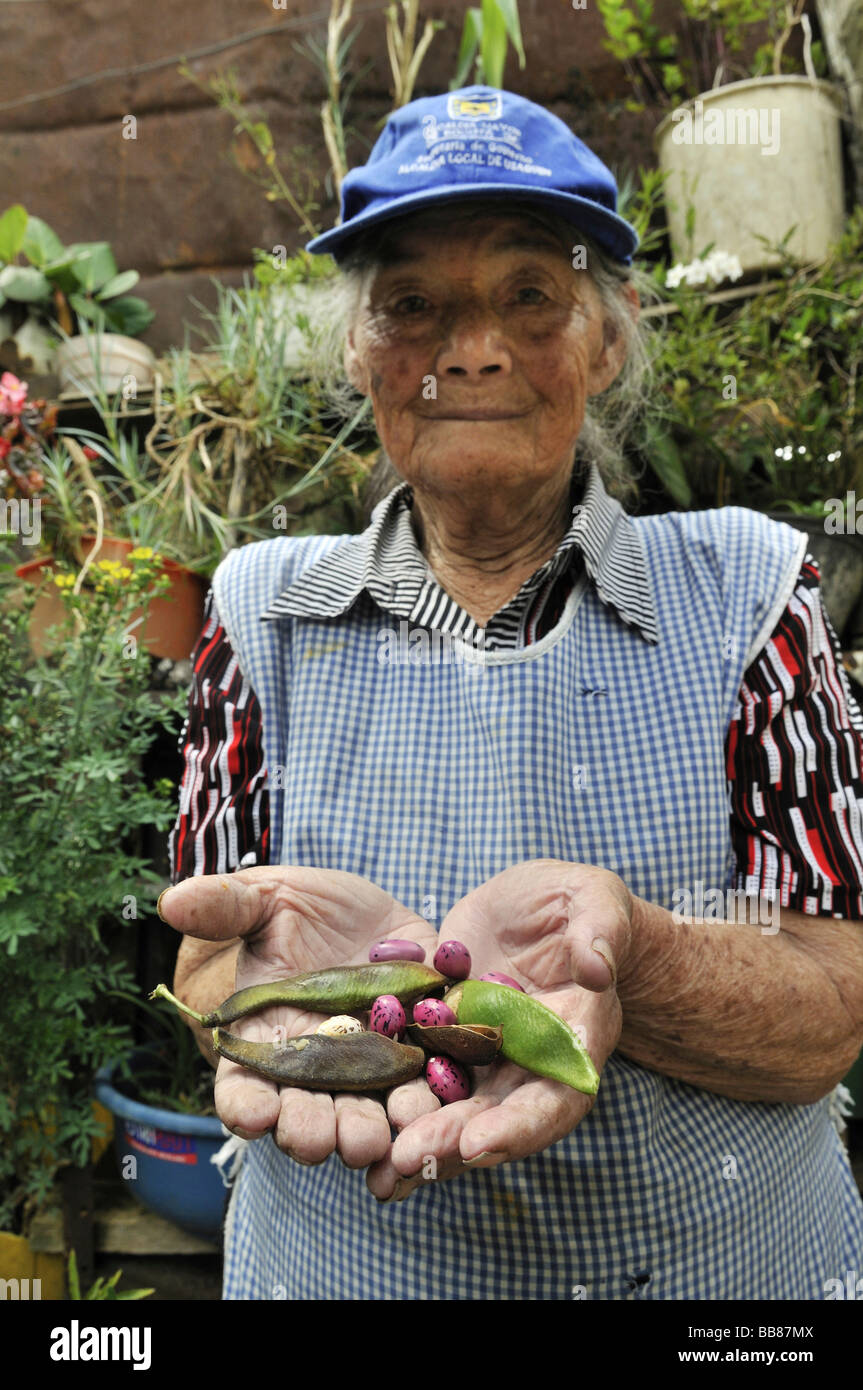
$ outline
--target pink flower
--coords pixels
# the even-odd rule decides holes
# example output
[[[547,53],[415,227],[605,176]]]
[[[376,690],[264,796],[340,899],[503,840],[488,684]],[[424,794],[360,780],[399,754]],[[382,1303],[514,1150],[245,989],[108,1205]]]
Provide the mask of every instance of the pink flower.
[[[0,413],[15,417],[21,414],[29,388],[27,383],[21,381],[10,372],[6,371],[0,377]]]

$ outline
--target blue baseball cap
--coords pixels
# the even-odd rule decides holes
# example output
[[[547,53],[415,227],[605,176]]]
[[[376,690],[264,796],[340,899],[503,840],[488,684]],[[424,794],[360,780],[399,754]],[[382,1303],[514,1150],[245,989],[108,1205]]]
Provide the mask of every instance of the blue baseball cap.
[[[508,205],[519,201],[547,206],[594,240],[611,258],[628,266],[640,241],[634,228],[617,214],[617,185],[611,171],[559,118],[535,103],[511,92],[483,85],[474,85],[444,94],[415,100],[391,113],[365,164],[349,170],[341,186],[341,224],[307,242],[306,250],[314,254],[331,253],[338,262],[348,251],[356,236],[370,227],[427,206],[474,197],[504,199]]]

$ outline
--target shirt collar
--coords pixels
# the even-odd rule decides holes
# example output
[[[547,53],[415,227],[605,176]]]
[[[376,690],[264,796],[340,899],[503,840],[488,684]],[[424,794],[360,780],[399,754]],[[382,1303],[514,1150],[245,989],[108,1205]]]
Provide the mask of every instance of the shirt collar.
[[[311,617],[336,617],[346,612],[364,590],[384,609],[408,620],[434,577],[416,541],[410,521],[411,486],[405,482],[394,488],[373,510],[368,528],[316,561],[285,589],[261,617],[266,620],[288,616]],[[648,642],[658,643],[658,629],[641,538],[621,504],[606,493],[598,468],[592,463],[588,470],[582,500],[573,507],[572,522],[554,557],[523,585],[536,587],[580,553],[585,571],[601,601],[617,611],[622,620],[638,629]]]

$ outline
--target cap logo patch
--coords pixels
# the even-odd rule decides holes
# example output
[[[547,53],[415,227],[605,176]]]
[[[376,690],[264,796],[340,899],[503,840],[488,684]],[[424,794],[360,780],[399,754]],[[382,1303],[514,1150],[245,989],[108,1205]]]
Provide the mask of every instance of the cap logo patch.
[[[469,98],[457,95],[448,96],[447,113],[451,119],[463,118],[468,119],[497,119],[501,116],[502,108],[502,101],[499,93],[485,98]]]

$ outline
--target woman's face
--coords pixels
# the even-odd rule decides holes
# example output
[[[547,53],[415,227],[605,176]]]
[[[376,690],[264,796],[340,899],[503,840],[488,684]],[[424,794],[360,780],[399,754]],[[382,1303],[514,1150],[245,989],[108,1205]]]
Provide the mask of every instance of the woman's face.
[[[620,371],[625,346],[604,317],[599,293],[586,270],[572,268],[570,256],[553,235],[533,219],[516,214],[447,221],[440,214],[415,221],[397,234],[385,266],[371,276],[356,320],[348,336],[345,363],[351,383],[371,398],[381,443],[401,476],[432,494],[471,489],[477,485],[540,484],[569,474],[587,398],[604,390]],[[637,313],[637,293],[631,289],[630,302]]]

